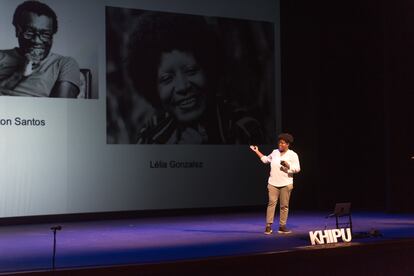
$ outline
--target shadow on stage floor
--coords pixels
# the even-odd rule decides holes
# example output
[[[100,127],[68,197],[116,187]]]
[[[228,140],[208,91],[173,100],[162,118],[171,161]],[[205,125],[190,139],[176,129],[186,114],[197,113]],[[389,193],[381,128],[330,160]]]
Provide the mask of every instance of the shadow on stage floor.
[[[414,215],[403,215],[376,213],[353,213],[354,232],[355,236],[351,243],[343,243],[311,246],[308,232],[326,228],[333,229],[336,225],[334,219],[326,219],[325,214],[314,212],[291,212],[288,225],[293,232],[286,235],[276,234],[264,235],[264,212],[242,212],[242,213],[129,219],[120,220],[61,223],[62,230],[57,232],[56,254],[54,275],[234,275],[271,275],[275,273],[286,273],[286,275],[318,274],[323,275],[414,275]],[[11,274],[17,272],[25,272],[32,275],[51,274],[52,262],[53,234],[50,228],[53,224],[4,225],[0,227],[0,273]]]

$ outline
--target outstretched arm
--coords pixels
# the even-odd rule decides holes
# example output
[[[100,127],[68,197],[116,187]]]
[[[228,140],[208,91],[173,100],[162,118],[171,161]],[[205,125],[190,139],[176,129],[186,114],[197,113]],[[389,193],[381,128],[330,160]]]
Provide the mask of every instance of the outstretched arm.
[[[258,147],[254,145],[251,145],[250,147],[252,151],[256,153],[257,156],[261,159],[264,155],[260,152]]]
[[[260,152],[259,147],[257,146],[250,146],[251,150],[255,152],[258,157],[259,157],[262,162],[266,164],[271,162],[272,160],[272,159],[271,155],[267,156]]]
[[[256,153],[256,154],[260,159],[263,163],[270,163],[271,161],[271,156],[267,156],[261,153],[258,148],[257,146],[251,145],[250,147],[252,151]]]

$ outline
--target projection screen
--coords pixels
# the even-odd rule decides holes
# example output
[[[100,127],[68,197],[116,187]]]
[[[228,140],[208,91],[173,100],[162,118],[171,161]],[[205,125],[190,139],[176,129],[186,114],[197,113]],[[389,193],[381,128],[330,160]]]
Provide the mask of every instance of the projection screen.
[[[268,168],[259,162],[249,148],[249,144],[260,144],[264,152],[269,152],[281,127],[279,4],[277,0],[261,0],[252,2],[248,0],[179,0],[175,1],[159,0],[88,0],[42,0],[56,14],[57,25],[47,16],[26,11],[13,18],[16,8],[24,1],[2,0],[0,5],[0,150],[3,162],[0,168],[0,217],[124,211],[241,206],[264,204]],[[15,72],[26,72],[29,62],[33,71],[14,82]],[[77,93],[62,94],[60,85],[70,85]]]

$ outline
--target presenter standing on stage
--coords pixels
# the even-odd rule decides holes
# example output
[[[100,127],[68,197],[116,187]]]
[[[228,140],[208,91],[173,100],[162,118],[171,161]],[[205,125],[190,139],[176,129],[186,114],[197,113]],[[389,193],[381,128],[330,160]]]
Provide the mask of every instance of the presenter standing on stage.
[[[273,150],[271,154],[267,156],[262,154],[257,146],[249,146],[257,155],[263,163],[270,163],[271,168],[268,183],[268,203],[266,217],[266,223],[265,234],[272,234],[272,225],[274,220],[275,210],[278,199],[280,200],[280,220],[278,233],[284,234],[291,233],[291,232],[286,226],[288,215],[290,194],[293,189],[293,174],[300,172],[300,165],[298,156],[294,151],[289,149],[290,146],[293,142],[293,136],[287,133],[283,133],[278,136],[278,149]]]

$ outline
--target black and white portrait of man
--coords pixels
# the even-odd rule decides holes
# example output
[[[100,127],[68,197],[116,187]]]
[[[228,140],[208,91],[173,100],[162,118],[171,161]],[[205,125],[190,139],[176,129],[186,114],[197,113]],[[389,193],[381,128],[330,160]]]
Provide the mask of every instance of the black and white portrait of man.
[[[90,98],[97,97],[97,89],[92,93],[88,77],[97,70],[97,65],[93,58],[89,60],[81,60],[82,66],[87,68],[80,69],[80,61],[72,55],[93,57],[91,53],[97,50],[85,45],[90,41],[78,39],[77,41],[71,40],[66,31],[71,28],[81,36],[89,29],[78,30],[67,24],[67,18],[71,17],[77,22],[84,22],[89,19],[67,13],[60,14],[53,9],[55,2],[49,0],[43,1],[15,1],[5,0],[0,3],[2,20],[12,18],[5,26],[3,22],[0,46],[0,90],[0,95],[7,96],[21,96],[67,98]],[[70,49],[67,53],[56,52],[64,47],[55,47],[56,40]],[[61,13],[69,3],[61,1],[56,5]],[[12,16],[6,13],[13,7]],[[11,45],[5,49],[4,44]],[[76,6],[75,0],[71,6]],[[61,20],[61,15],[66,20]]]

